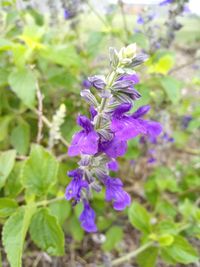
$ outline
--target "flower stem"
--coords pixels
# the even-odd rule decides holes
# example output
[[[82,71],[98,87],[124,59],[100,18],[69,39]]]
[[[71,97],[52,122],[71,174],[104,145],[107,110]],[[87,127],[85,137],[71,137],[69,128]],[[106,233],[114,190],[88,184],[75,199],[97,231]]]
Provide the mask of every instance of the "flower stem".
[[[128,261],[133,258],[134,258],[144,251],[148,248],[152,246],[154,243],[155,242],[151,242],[144,244],[144,245],[137,249],[117,259],[112,261],[111,264],[111,266],[116,266],[124,262]]]

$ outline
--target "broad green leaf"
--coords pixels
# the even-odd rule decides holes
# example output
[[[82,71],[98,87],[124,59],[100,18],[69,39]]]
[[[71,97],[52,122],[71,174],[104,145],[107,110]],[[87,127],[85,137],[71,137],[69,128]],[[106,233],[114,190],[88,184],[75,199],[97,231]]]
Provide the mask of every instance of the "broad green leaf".
[[[43,195],[47,194],[50,188],[56,183],[57,177],[58,167],[58,163],[54,157],[46,150],[41,146],[39,145],[34,144],[31,148],[31,152],[29,158],[24,165],[22,172],[22,182],[25,187],[28,191],[28,193],[39,195]]]
[[[11,41],[3,38],[0,38],[0,51],[3,51],[10,50],[13,44]]]
[[[156,247],[149,247],[151,248],[147,248],[146,250],[139,254],[139,256],[137,258],[137,263],[138,263],[140,267],[156,267],[156,262],[158,254],[158,248]]]
[[[9,151],[1,152],[0,155],[0,187],[1,189],[4,185],[8,176],[10,173],[14,165],[16,154],[15,150],[7,150]]]
[[[13,46],[12,50],[13,54],[13,57],[15,65],[19,67],[24,67],[25,65],[25,64],[31,55],[32,54],[32,50],[27,48],[26,46],[20,44],[16,44],[18,45]]]
[[[4,140],[7,136],[8,138],[8,130],[9,124],[13,117],[11,115],[7,115],[5,116],[0,118],[0,142]]]
[[[173,104],[177,104],[180,101],[181,97],[181,93],[182,83],[176,79],[170,76],[165,76],[160,79],[161,84],[165,91],[169,99]]]
[[[15,92],[18,97],[22,100],[24,104],[30,107],[33,107],[35,102],[36,82],[36,78],[34,74],[30,69],[24,69],[18,69],[10,73],[8,80],[12,90]]]
[[[9,70],[5,68],[1,69],[0,70],[0,86],[3,86],[7,84],[8,80]]]
[[[169,70],[173,67],[175,62],[173,57],[172,56],[168,54],[169,55],[165,55],[161,57],[155,62],[152,62],[152,60],[150,65],[149,63],[149,73],[154,73],[167,74]]]
[[[30,233],[31,237],[35,244],[43,250],[50,254],[50,255],[59,256],[64,254],[64,234],[56,218],[50,214],[48,209],[46,208],[41,208],[40,210],[35,213],[32,219],[30,227]]]
[[[6,222],[3,228],[3,244],[11,267],[22,267],[22,258],[24,243],[26,235],[30,222],[31,218],[35,211],[35,207],[33,206],[28,206],[25,208],[20,209],[9,218]]]
[[[123,232],[121,227],[117,226],[114,226],[110,228],[106,233],[106,240],[104,244],[103,243],[102,247],[105,251],[109,251],[115,248],[116,245],[122,240],[123,236]]]
[[[151,226],[150,221],[151,217],[149,213],[147,212],[145,208],[138,203],[137,204],[136,202],[132,204],[128,211],[129,220],[134,227],[144,233],[149,233],[151,229]]]
[[[174,239],[175,237],[174,241],[171,246],[169,246],[162,248],[161,253],[162,251],[162,257],[167,261],[170,263],[174,263],[175,262],[179,263],[188,264],[199,261],[198,260],[198,256],[196,251],[193,247],[186,239],[181,236],[175,236]]]
[[[18,205],[16,201],[12,199],[8,198],[0,198],[0,217],[2,218],[10,216],[13,212],[17,209]]]
[[[174,241],[174,236],[169,234],[164,234],[160,236],[159,236],[157,240],[160,245],[160,246],[164,247],[172,245]]]
[[[49,208],[52,215],[55,216],[60,224],[60,225],[64,225],[63,224],[68,217],[69,217],[71,210],[71,205],[68,201],[64,200],[59,200],[61,201],[58,201],[49,205]]]
[[[15,197],[22,191],[23,187],[21,181],[21,172],[24,162],[25,161],[20,161],[15,163],[14,167],[8,177],[4,188],[4,191],[7,197],[8,196],[13,198]]]
[[[23,122],[14,128],[13,129],[11,133],[11,143],[18,153],[23,155],[27,154],[29,146],[30,140],[30,127],[27,123]]]
[[[72,46],[46,46],[45,48],[40,51],[40,55],[46,59],[54,63],[58,64],[62,66],[68,67],[75,66],[80,66],[81,62],[80,63],[80,58],[77,53],[74,47]]]

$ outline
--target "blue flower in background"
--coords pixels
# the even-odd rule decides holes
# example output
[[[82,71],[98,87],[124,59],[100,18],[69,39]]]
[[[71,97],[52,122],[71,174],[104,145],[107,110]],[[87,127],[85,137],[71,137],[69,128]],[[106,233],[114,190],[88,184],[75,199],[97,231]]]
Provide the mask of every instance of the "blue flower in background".
[[[161,2],[160,3],[159,5],[161,6],[164,6],[174,2],[174,0],[165,0]]]

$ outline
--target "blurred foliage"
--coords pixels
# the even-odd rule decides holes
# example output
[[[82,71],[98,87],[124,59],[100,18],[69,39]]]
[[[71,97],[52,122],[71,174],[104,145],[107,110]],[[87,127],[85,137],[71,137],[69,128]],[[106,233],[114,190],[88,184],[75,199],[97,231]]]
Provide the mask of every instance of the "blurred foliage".
[[[136,139],[130,142],[127,154],[120,162],[120,173],[122,180],[131,175],[131,187],[134,182],[136,165],[143,159],[149,168],[147,172],[140,165],[140,173],[144,174],[140,189],[143,193],[141,204],[133,190],[133,203],[128,210],[129,224],[137,230],[140,237],[139,248],[148,244],[147,248],[136,257],[137,263],[142,267],[156,266],[158,258],[170,265],[179,263],[187,264],[198,261],[198,253],[192,241],[200,238],[200,219],[199,196],[200,189],[199,140],[200,117],[199,98],[199,67],[186,77],[179,77],[179,55],[173,50],[161,48],[152,53],[148,36],[133,31],[135,16],[127,15],[127,22],[123,26],[119,7],[108,13],[100,21],[90,9],[90,15],[78,14],[79,19],[72,28],[71,20],[60,18],[53,26],[51,19],[30,8],[18,10],[12,1],[2,1],[0,13],[0,148],[0,221],[2,225],[2,239],[4,248],[11,267],[21,267],[24,244],[28,233],[38,248],[54,256],[64,255],[70,244],[64,242],[65,236],[71,237],[80,249],[85,235],[79,224],[78,218],[82,208],[82,204],[73,208],[63,198],[66,185],[70,181],[65,172],[76,167],[76,162],[67,156],[67,144],[76,130],[75,119],[78,113],[85,113],[86,108],[79,95],[86,77],[99,72],[104,73],[107,59],[105,55],[110,45],[120,47],[124,44],[136,42],[140,48],[150,53],[150,57],[143,69],[138,69],[141,82],[136,86],[142,97],[134,107],[149,103],[153,106],[151,115],[163,124],[164,133],[156,144]],[[108,208],[104,200],[104,193],[94,197],[93,206],[97,214],[97,226],[105,236],[105,241],[101,246],[103,251],[121,251],[120,242],[126,238],[124,221],[128,214],[117,214]],[[194,51],[192,56],[188,53],[189,64],[195,64],[199,61],[190,62],[192,57],[197,57],[199,53],[196,48],[200,40],[200,19],[193,16],[181,19],[183,27],[177,34],[175,44],[178,48],[180,43],[189,50]],[[60,129],[61,135],[52,148],[48,147],[53,118],[62,103],[66,108],[66,116]],[[39,93],[43,94],[43,124],[42,139],[36,144],[38,132],[38,109]],[[149,151],[153,148],[156,152],[156,165],[148,165]],[[185,155],[182,162],[178,155]],[[126,167],[128,163],[129,175]],[[173,142],[168,140],[174,138]]]

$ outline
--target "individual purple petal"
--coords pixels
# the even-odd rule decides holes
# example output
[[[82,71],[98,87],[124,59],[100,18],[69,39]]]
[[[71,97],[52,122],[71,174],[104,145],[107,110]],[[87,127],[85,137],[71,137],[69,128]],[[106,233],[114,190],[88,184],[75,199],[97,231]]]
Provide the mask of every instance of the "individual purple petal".
[[[121,118],[123,115],[125,113],[129,111],[130,111],[130,110],[132,107],[132,105],[128,103],[124,103],[120,105],[115,109],[115,110],[113,114],[113,117],[117,118]]]
[[[93,126],[91,122],[87,117],[81,115],[79,116],[78,117],[77,122],[83,129],[84,130],[80,131],[73,136],[71,144],[68,150],[68,155],[71,156],[75,156],[79,154],[84,154],[93,155],[97,153],[98,149],[98,142],[99,138],[98,134],[94,131]]]
[[[94,118],[98,113],[94,107],[95,106],[91,106],[90,109],[91,120],[95,119]]]
[[[87,181],[83,180],[83,171],[80,169],[75,169],[75,170],[68,172],[68,176],[71,177],[73,177],[72,181],[70,182],[66,189],[65,196],[67,200],[69,200],[73,198],[75,201],[79,201],[81,196],[81,192],[82,188],[87,188],[88,186],[88,185]]]
[[[128,142],[119,140],[116,138],[114,138],[110,141],[101,142],[100,145],[99,150],[103,152],[108,156],[111,158],[116,158],[122,156],[126,153],[127,149],[127,143]]]
[[[148,137],[156,137],[160,135],[162,131],[162,125],[161,127],[160,123],[154,121],[150,121],[140,120],[142,122],[145,124],[146,124],[147,133]]]
[[[124,75],[122,79],[123,80],[128,80],[133,82],[133,84],[135,84],[139,83],[139,79],[138,75],[134,74],[126,74],[128,75]]]
[[[123,141],[126,141],[135,137],[139,135],[140,134],[147,134],[147,130],[145,125],[137,120],[129,116],[124,116],[122,119],[114,118],[113,117],[111,125],[111,129],[115,134],[116,138]]]
[[[84,79],[82,82],[82,86],[87,89],[88,89],[92,86],[91,82],[87,79]]]
[[[113,201],[113,206],[115,210],[122,210],[126,208],[126,207],[130,205],[131,201],[130,195],[125,191],[123,189],[123,185],[122,181],[118,178],[112,178],[108,176],[104,179],[104,183],[106,187],[106,201]]]
[[[146,106],[143,106],[139,108],[133,113],[132,117],[136,119],[143,116],[150,110],[150,106],[148,105],[144,105]]]
[[[88,79],[92,86],[96,88],[98,90],[103,90],[105,88],[106,84],[102,77],[97,75],[93,76],[88,78]]]
[[[111,160],[111,161],[107,163],[108,168],[113,171],[118,171],[119,166],[117,161],[114,159]]]
[[[81,223],[81,227],[87,232],[96,232],[97,230],[97,228],[95,222],[95,213],[93,209],[92,209],[87,201],[84,201],[83,206],[84,204],[84,208],[79,218],[79,219]]]
[[[79,132],[74,135],[70,146],[68,150],[68,155],[71,156],[75,156],[80,154],[84,154],[93,155],[97,153],[98,149],[98,142],[99,138],[98,134],[94,131],[87,133],[84,130]]]
[[[93,131],[93,126],[91,122],[86,116],[80,115],[79,115],[77,119],[77,124],[81,126],[87,133]]]

